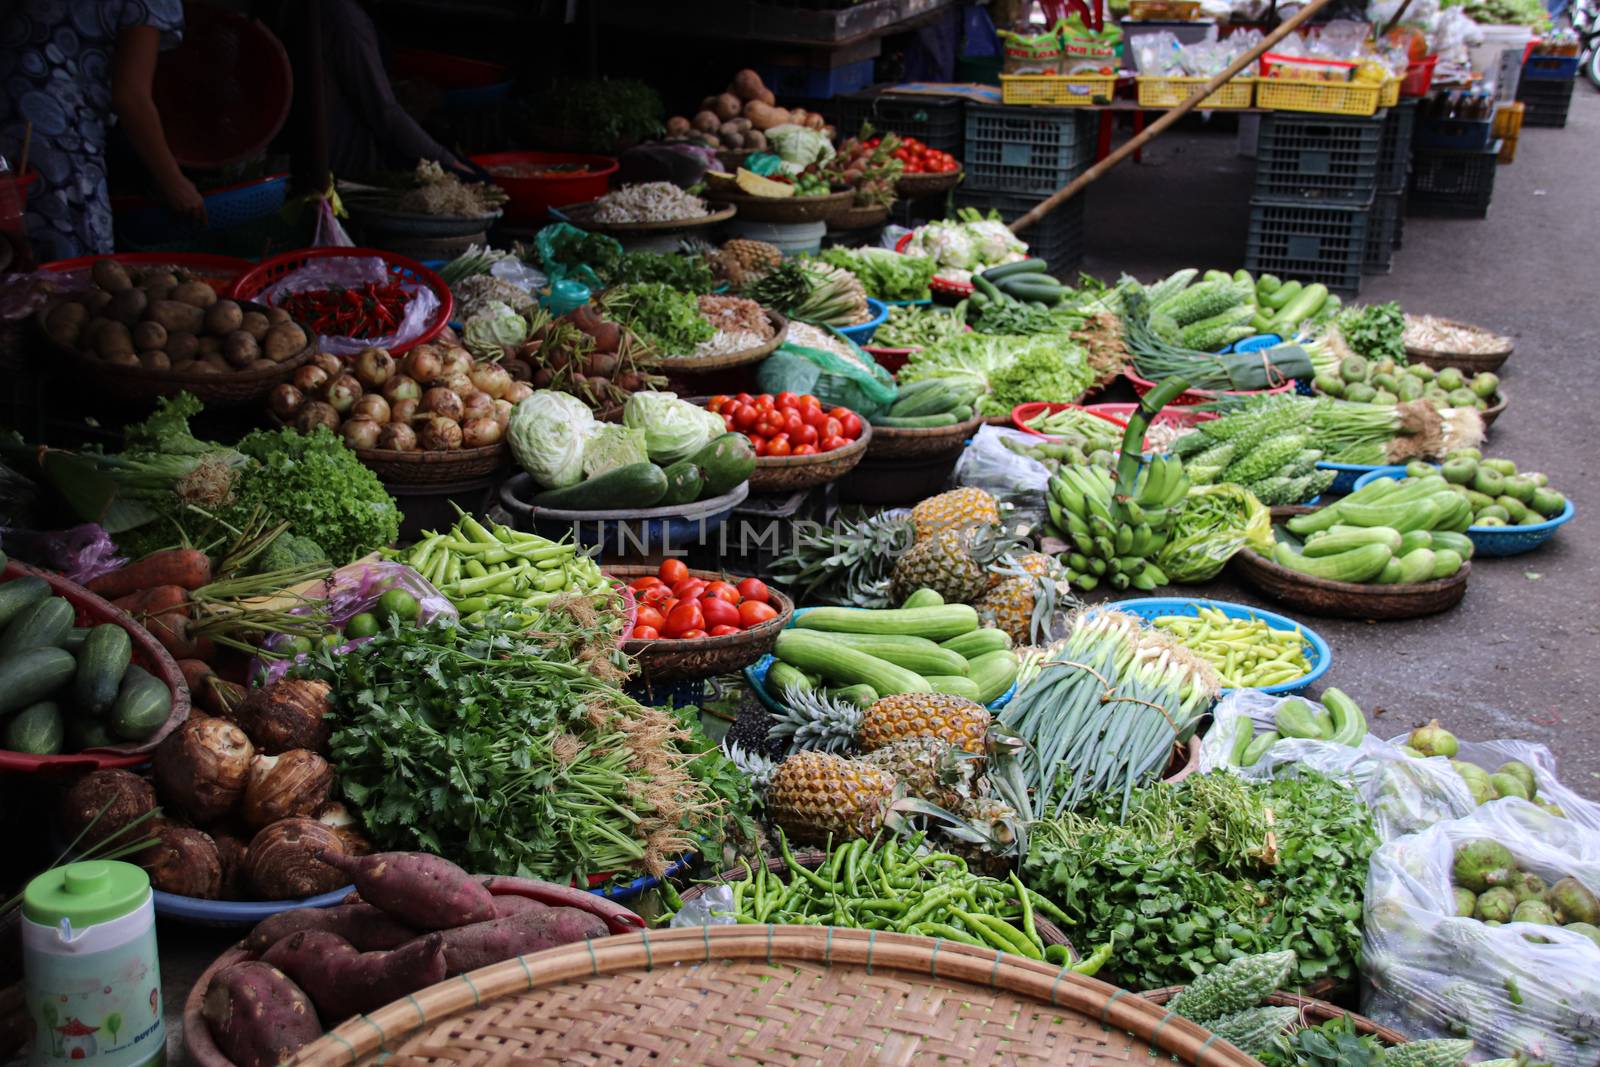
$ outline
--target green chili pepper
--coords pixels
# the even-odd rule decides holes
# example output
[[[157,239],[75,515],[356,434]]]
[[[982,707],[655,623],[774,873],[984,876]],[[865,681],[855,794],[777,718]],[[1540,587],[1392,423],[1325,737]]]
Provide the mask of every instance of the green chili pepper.
[[[1114,938],[1095,949],[1090,955],[1071,965],[1071,969],[1076,973],[1086,976],[1094,976],[1106,962],[1110,960],[1113,951],[1114,943]]]

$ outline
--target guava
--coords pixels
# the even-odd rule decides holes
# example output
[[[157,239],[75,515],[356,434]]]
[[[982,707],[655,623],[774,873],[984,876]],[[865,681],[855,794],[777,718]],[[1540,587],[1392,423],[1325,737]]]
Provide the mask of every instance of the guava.
[[[1552,910],[1544,901],[1537,899],[1527,899],[1517,904],[1512,914],[1511,921],[1532,923],[1542,925],[1556,925],[1555,916]]]
[[[1459,744],[1455,736],[1441,726],[1438,720],[1434,719],[1425,726],[1415,728],[1408,737],[1406,744],[1427,756],[1455,757],[1459,749]]]
[[[1497,798],[1510,797],[1517,797],[1524,800],[1530,799],[1525,785],[1521,778],[1513,774],[1503,773],[1490,774],[1489,779]]]
[[[1460,886],[1455,886],[1454,891],[1455,915],[1463,917],[1472,917],[1475,912],[1477,896],[1470,890]]]
[[[1520,779],[1524,785],[1529,799],[1534,799],[1537,795],[1537,780],[1534,770],[1528,765],[1520,761],[1509,761],[1498,767],[1496,773],[1513,775]]]
[[[1600,948],[1600,927],[1584,922],[1565,923],[1564,929],[1581,934],[1594,942],[1596,946]]]
[[[1545,898],[1561,924],[1574,923],[1600,924],[1600,901],[1593,892],[1575,878],[1567,875],[1552,885]]]
[[[1481,892],[1490,886],[1487,876],[1498,869],[1515,868],[1516,860],[1511,851],[1498,842],[1490,839],[1473,839],[1458,847],[1453,858],[1452,873],[1454,882],[1475,892]]]
[[[1503,887],[1492,887],[1479,895],[1476,904],[1475,914],[1478,920],[1504,922],[1510,920],[1517,906],[1515,896],[1510,890]]]
[[[1547,888],[1543,880],[1538,876],[1530,872],[1519,871],[1516,876],[1507,886],[1515,895],[1519,904],[1531,900],[1542,900]]]

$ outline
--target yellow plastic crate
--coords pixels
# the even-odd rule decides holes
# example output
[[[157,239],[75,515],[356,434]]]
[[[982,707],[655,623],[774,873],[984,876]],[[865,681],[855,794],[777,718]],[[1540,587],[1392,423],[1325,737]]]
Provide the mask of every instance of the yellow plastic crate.
[[[1003,103],[1009,105],[1053,106],[1086,106],[1111,103],[1117,75],[1079,75],[1063,76],[1041,75],[1001,75]]]
[[[1205,84],[1209,79],[1197,76],[1173,76],[1169,77],[1139,76],[1136,80],[1139,106],[1147,108],[1171,108],[1180,105],[1199,87]],[[1198,105],[1202,109],[1243,109],[1252,106],[1255,83],[1254,78],[1235,78],[1210,94]]]
[[[1498,157],[1499,164],[1511,164],[1515,159],[1518,140],[1518,135],[1511,134],[1500,138],[1501,147]]]
[[[1399,101],[1401,80],[1397,78],[1390,78],[1382,82],[1378,107],[1388,108],[1397,106]]]
[[[1275,78],[1258,78],[1257,93],[1257,107],[1264,109],[1360,116],[1372,116],[1377,109],[1382,86],[1374,83],[1342,83]]]
[[[1518,135],[1522,127],[1525,113],[1525,106],[1522,101],[1499,105],[1494,117],[1492,135],[1496,138],[1510,138],[1514,140]]]
[[[1195,20],[1201,16],[1201,0],[1130,0],[1128,19],[1135,21],[1158,20]]]

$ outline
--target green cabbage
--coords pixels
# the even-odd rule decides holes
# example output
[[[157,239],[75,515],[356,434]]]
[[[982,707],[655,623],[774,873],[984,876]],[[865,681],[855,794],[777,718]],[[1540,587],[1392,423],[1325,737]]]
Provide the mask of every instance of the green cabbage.
[[[519,313],[502,301],[490,301],[465,323],[462,338],[465,347],[478,359],[496,359],[501,357],[506,349],[521,345],[527,338],[530,324]]]
[[[646,446],[646,436],[643,431],[615,424],[600,424],[584,444],[582,466],[584,477],[591,478],[626,465],[647,462],[649,458]]]
[[[667,466],[695,453],[713,438],[725,432],[727,427],[720,416],[680,399],[672,392],[635,392],[626,402],[623,412],[623,425],[644,431],[649,460]]]
[[[794,124],[783,124],[771,128],[765,132],[769,147],[782,159],[782,172],[796,176],[810,164],[824,162],[833,157],[835,153],[829,138],[821,131]]]
[[[516,462],[543,488],[560,488],[577,484],[584,479],[583,463],[586,443],[599,426],[588,406],[569,394],[548,390],[538,390],[523,400],[513,410],[507,427],[506,436]]]

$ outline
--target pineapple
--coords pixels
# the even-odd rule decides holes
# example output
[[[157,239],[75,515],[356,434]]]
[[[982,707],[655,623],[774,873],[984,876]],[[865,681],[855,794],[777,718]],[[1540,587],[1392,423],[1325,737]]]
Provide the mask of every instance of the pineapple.
[[[900,740],[860,757],[857,761],[891,773],[904,788],[906,795],[918,798],[953,812],[960,812],[975,801],[983,763],[981,759],[947,741],[929,737]]]
[[[773,716],[769,737],[779,751],[821,751],[837,753],[854,748],[864,712],[853,703],[832,698],[819,691],[790,688],[782,694],[784,706],[780,714]]]
[[[922,501],[911,509],[911,517],[917,541],[929,539],[944,530],[997,525],[1001,518],[998,502],[991,494],[980,488],[963,487],[940,494]]]
[[[977,601],[976,606],[984,623],[1005,631],[1018,645],[1041,644],[1048,641],[1054,618],[1061,607],[1073,607],[1077,605],[1059,563],[1050,556],[1040,553],[1028,553],[1015,560],[1015,566],[999,571],[1000,581]]]
[[[907,552],[913,544],[913,526],[902,517],[880,513],[857,523],[842,518],[834,525],[797,530],[792,552],[773,563],[773,579],[795,588],[803,599],[863,608],[893,607],[891,574],[897,558]]]
[[[919,539],[909,552],[896,561],[893,578],[895,595],[901,598],[921,587],[933,588],[949,603],[972,603],[1001,580],[996,570],[1007,562],[1008,555],[1018,547],[1018,542],[996,527],[974,527],[962,529],[946,529],[927,539]]]
[[[857,838],[870,838],[879,831],[896,796],[897,782],[892,774],[867,764],[825,752],[807,751],[788,756],[773,772],[765,804],[773,820],[793,839],[808,843],[823,844]]]
[[[859,741],[862,748],[869,752],[907,738],[934,737],[951,743],[970,753],[984,753],[985,738],[992,721],[989,711],[981,705],[960,696],[932,692],[896,694],[882,697],[863,712],[859,730]]]
[[[735,239],[727,242],[717,251],[707,255],[706,259],[716,277],[738,288],[780,265],[783,259],[781,251],[775,246],[764,242],[746,239]]]
[[[764,799],[778,765],[775,761],[755,750],[745,749],[735,742],[724,744],[723,752],[739,771],[745,774],[750,780],[753,791],[758,799]]]

